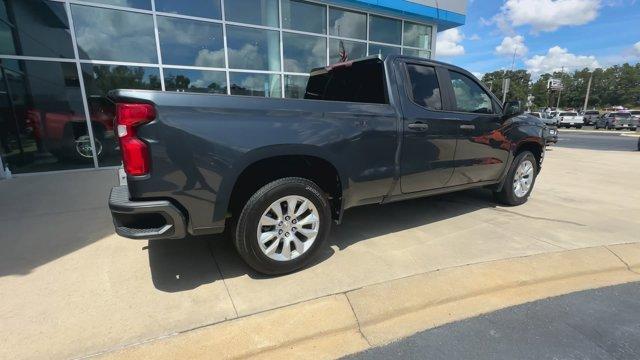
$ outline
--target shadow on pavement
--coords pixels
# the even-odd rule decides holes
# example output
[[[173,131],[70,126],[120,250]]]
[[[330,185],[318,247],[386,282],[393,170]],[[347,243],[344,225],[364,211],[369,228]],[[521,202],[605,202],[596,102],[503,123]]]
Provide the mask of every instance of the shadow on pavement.
[[[341,251],[356,243],[372,238],[452,218],[482,209],[495,206],[491,192],[483,189],[475,189],[466,191],[382,205],[373,205],[354,208],[346,212],[342,224],[333,226],[330,236],[318,257],[309,267],[319,264],[333,255],[335,246]],[[162,291],[173,292],[193,289],[200,285],[213,282],[217,277],[230,278],[247,275],[254,279],[266,279],[270,277],[255,272],[244,263],[237,253],[232,243],[222,235],[193,238],[183,240],[149,241],[149,259],[153,282],[156,288]]]

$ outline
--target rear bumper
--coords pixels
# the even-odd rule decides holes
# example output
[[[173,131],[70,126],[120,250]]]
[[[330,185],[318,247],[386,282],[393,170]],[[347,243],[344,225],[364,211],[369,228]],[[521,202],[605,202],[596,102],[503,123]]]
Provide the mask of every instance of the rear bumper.
[[[186,224],[185,217],[182,212],[167,200],[137,201],[133,201],[129,199],[129,192],[127,186],[119,186],[112,188],[109,199],[109,204],[116,232],[121,236],[134,239],[173,239],[184,238],[186,234]]]

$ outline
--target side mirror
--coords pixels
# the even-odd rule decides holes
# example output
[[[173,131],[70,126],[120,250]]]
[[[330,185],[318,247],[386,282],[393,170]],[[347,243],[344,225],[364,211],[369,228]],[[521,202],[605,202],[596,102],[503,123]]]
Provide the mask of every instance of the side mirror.
[[[519,101],[508,101],[510,102],[505,102],[504,107],[504,117],[510,117],[522,114],[523,112]]]

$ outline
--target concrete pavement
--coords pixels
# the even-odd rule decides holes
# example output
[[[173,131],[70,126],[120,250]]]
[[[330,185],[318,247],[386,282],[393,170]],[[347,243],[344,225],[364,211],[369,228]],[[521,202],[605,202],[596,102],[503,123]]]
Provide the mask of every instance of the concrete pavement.
[[[434,271],[490,261],[606,245],[639,242],[637,232],[640,216],[640,194],[634,180],[640,177],[640,153],[553,148],[548,151],[543,170],[529,204],[513,208],[496,207],[487,191],[477,190],[380,206],[368,206],[347,211],[343,225],[334,227],[329,247],[315,264],[295,274],[274,278],[267,278],[254,273],[244,265],[228,242],[205,238],[151,242],[122,239],[113,234],[106,204],[109,187],[116,182],[115,174],[107,172],[82,172],[43,177],[31,176],[0,182],[0,227],[4,230],[0,237],[0,293],[7,294],[0,302],[0,358],[71,358],[115,350],[124,346],[164,337],[231,319],[263,313],[270,310]],[[336,340],[348,339],[331,332]],[[343,328],[352,336],[350,325]]]

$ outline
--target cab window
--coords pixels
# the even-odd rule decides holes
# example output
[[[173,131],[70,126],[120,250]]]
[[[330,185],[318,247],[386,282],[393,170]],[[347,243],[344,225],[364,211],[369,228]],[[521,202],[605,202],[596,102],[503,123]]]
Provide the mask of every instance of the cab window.
[[[413,64],[407,64],[406,68],[411,90],[411,96],[414,102],[419,105],[429,109],[440,110],[442,109],[442,103],[439,85],[435,70],[433,67]]]
[[[484,114],[493,114],[494,110],[490,96],[473,80],[467,76],[457,72],[449,71],[451,82],[453,88],[455,100],[454,111]]]

